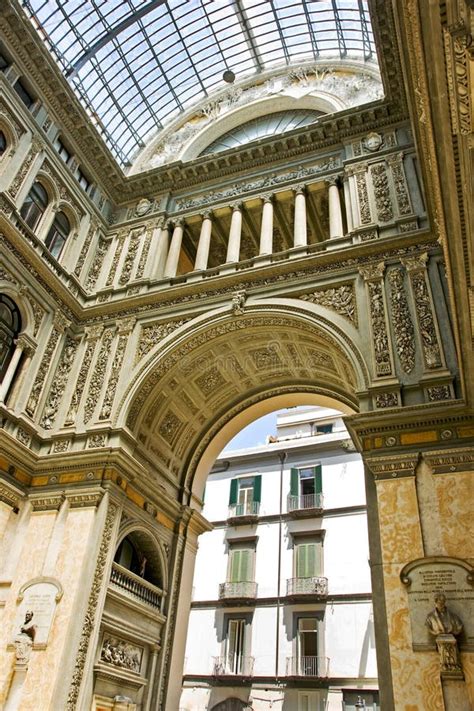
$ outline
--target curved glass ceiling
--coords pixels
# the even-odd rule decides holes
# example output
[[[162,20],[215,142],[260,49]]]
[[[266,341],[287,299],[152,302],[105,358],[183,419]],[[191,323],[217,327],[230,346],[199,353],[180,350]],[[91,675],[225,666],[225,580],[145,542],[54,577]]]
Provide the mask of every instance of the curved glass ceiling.
[[[363,0],[168,0],[20,0],[23,7],[88,111],[92,120],[121,164],[128,165],[132,156],[156,133],[181,113],[225,86],[222,75],[226,69],[232,69],[238,81],[279,65],[334,57],[375,61],[375,50],[367,3]]]
[[[244,145],[256,140],[274,135],[280,134],[313,123],[323,113],[319,111],[299,109],[301,110],[289,110],[277,112],[264,116],[250,120],[227,132],[213,142],[201,152],[201,156],[215,153]]]

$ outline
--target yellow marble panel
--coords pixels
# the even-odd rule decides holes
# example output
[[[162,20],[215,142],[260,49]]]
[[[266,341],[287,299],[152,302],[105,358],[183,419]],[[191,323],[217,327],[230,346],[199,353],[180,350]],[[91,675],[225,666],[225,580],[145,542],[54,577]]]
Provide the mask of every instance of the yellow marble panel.
[[[472,473],[438,474],[433,477],[438,503],[441,532],[444,554],[449,556],[467,558],[474,558],[474,517],[473,513],[474,491],[474,477]]]
[[[457,432],[459,437],[464,438],[474,438],[474,427],[472,426],[463,426],[457,428]]]
[[[436,431],[429,431],[419,432],[415,431],[415,432],[404,433],[400,435],[400,440],[401,444],[413,444],[420,443],[437,441],[437,435]]]
[[[415,479],[406,477],[394,480],[377,482],[377,493],[379,509],[379,516],[383,557],[384,564],[399,562],[400,568],[407,562],[423,555],[422,537],[419,519]]]
[[[48,484],[49,478],[48,476],[36,476],[32,478],[31,486],[33,487],[37,487],[44,486]]]
[[[145,501],[144,497],[136,491],[136,490],[129,486],[127,486],[126,492],[128,498],[142,508]]]
[[[158,522],[160,523],[170,530],[174,530],[174,523],[172,519],[171,519],[161,512],[158,512],[157,516],[156,517]]]

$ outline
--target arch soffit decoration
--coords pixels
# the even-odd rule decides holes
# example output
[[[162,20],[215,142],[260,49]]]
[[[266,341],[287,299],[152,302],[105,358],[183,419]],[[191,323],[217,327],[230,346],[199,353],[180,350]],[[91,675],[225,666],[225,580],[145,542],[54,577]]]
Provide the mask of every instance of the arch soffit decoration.
[[[215,436],[218,428],[255,403],[283,394],[308,393],[340,402],[350,412],[358,409],[357,392],[366,388],[368,381],[368,371],[357,342],[357,333],[353,327],[335,325],[333,312],[312,304],[280,299],[266,302],[247,302],[244,313],[237,316],[229,312],[229,306],[203,315],[181,327],[154,349],[139,368],[121,402],[116,420],[126,424],[136,435],[141,447],[153,455],[167,471],[179,477],[185,463],[189,482],[204,450]]]
[[[160,570],[162,575],[162,588],[165,593],[168,589],[168,572],[167,557],[163,548],[163,544],[154,531],[150,530],[142,525],[137,521],[130,520],[122,521],[118,534],[115,549],[116,551],[124,539],[129,535],[134,533],[138,533],[149,540],[151,544],[155,548],[159,563]]]
[[[15,287],[9,282],[0,279],[0,293],[4,294],[14,301],[20,313],[22,327],[19,335],[25,334],[34,339],[34,317],[32,308],[28,300],[22,292],[21,290]]]
[[[255,78],[245,80],[219,92],[205,103],[192,107],[152,138],[150,142],[136,157],[129,174],[135,174],[170,162],[191,160],[197,157],[201,151],[220,136],[244,122],[278,110],[301,108],[318,110],[327,113],[332,113],[369,102],[383,97],[383,89],[379,71],[377,66],[354,60],[344,60],[332,62],[322,60],[318,62],[303,63],[293,67],[279,67]],[[317,81],[333,74],[340,74],[344,81],[353,81],[356,85],[350,87],[348,92],[325,86],[323,81],[319,87]],[[226,105],[227,98],[234,92],[246,93],[254,91],[261,86],[262,96],[240,103],[236,108]],[[274,89],[273,83],[290,75],[302,84],[302,91],[296,93],[290,89]],[[312,72],[317,80],[313,85],[308,85],[305,75]],[[205,111],[210,104],[214,107],[206,121]],[[225,110],[220,111],[215,109],[220,103]]]

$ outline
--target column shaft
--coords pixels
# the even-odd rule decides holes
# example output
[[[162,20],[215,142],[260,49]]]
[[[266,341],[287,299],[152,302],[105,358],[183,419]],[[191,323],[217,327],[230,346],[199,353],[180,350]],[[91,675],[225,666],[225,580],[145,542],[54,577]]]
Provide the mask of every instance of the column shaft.
[[[12,382],[20,359],[23,352],[23,348],[21,344],[17,344],[0,387],[0,401],[4,401],[7,395],[9,389]]]
[[[337,238],[343,236],[343,227],[341,206],[339,190],[335,181],[331,181],[329,184],[329,216],[330,238]]]
[[[233,209],[227,252],[226,262],[238,262],[240,255],[240,248],[242,224],[242,215],[240,205],[236,205]]]
[[[297,188],[295,195],[294,224],[294,247],[301,247],[307,245],[307,231],[306,208],[306,197],[302,188]]]
[[[164,278],[172,278],[176,276],[180,254],[184,228],[183,223],[181,221],[175,225],[167,258],[164,271]]]
[[[164,226],[156,228],[153,236],[153,240],[156,245],[155,272],[154,276],[156,276],[159,280],[163,278],[165,266],[169,248],[169,241],[170,233],[168,225],[165,224]]]
[[[273,251],[273,205],[270,198],[264,198],[262,213],[262,218],[260,238],[260,246],[259,253],[260,255],[271,254]]]
[[[207,267],[210,247],[212,228],[212,220],[210,214],[205,214],[203,218],[195,262],[195,270],[205,270]]]

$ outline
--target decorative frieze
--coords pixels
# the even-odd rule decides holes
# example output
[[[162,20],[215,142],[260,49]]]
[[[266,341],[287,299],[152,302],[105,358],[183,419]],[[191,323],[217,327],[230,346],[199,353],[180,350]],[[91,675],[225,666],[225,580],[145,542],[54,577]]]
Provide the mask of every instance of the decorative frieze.
[[[375,406],[378,409],[396,407],[399,405],[399,394],[395,391],[390,392],[385,392],[376,394],[374,398]]]
[[[130,333],[135,323],[135,319],[128,319],[117,323],[119,334],[111,371],[107,385],[99,417],[100,421],[109,418],[111,413],[114,399],[120,374],[124,356]]]
[[[415,475],[415,470],[418,463],[419,457],[418,453],[405,455],[401,454],[392,457],[374,458],[366,458],[365,463],[373,475],[375,480],[392,479],[409,476],[412,477]]]
[[[65,424],[69,426],[75,423],[77,413],[84,389],[86,381],[90,368],[97,341],[101,337],[103,330],[103,325],[86,328],[86,335],[87,343],[80,371],[76,382],[76,386],[70,403],[68,412],[66,417]]]
[[[88,437],[87,442],[87,449],[101,448],[106,446],[107,442],[107,434],[103,433],[99,434],[95,434]]]
[[[43,142],[36,137],[34,137],[29,151],[13,181],[8,191],[9,195],[13,198],[16,197],[34,161],[44,146]]]
[[[371,174],[378,220],[380,222],[387,222],[393,219],[393,209],[389,183],[385,163],[378,163],[371,166]]]
[[[108,508],[101,542],[98,555],[91,589],[89,595],[88,603],[83,625],[70,688],[65,711],[76,711],[77,703],[82,679],[91,635],[95,625],[99,598],[102,589],[104,577],[106,575],[109,550],[111,543],[115,519],[118,508],[114,503],[110,503]]]
[[[114,637],[105,637],[103,643],[100,655],[100,660],[108,664],[139,674],[140,670],[141,660],[143,652],[143,648],[131,644],[125,640]]]
[[[53,324],[53,328],[44,352],[26,407],[27,414],[33,417],[37,407],[50,365],[52,361],[54,352],[60,336],[71,323],[59,312],[55,316]]]
[[[386,158],[387,162],[390,167],[394,184],[399,214],[403,216],[412,214],[412,209],[405,174],[403,162],[403,153],[396,153]]]
[[[385,265],[382,261],[381,263],[369,265],[358,270],[366,282],[367,292],[367,298],[370,315],[370,322],[372,334],[373,350],[376,376],[386,376],[392,374],[392,366],[388,332],[387,323],[383,276]]]
[[[390,296],[394,336],[396,348],[400,364],[405,373],[409,374],[413,369],[415,365],[415,339],[414,328],[409,309],[403,281],[403,271],[399,268],[395,268],[390,271],[388,275],[388,279],[390,286]]]
[[[90,225],[86,238],[83,245],[77,262],[74,271],[74,275],[79,278],[91,244],[91,242],[95,233],[98,228],[98,223],[93,220]]]
[[[472,35],[463,25],[459,27],[443,28],[449,100],[453,133],[469,135],[472,131],[472,122],[471,103],[469,85],[469,50],[472,46]]]
[[[94,289],[101,270],[102,266],[108,247],[108,242],[99,236],[99,239],[95,254],[88,273],[85,286],[86,290],[90,292]]]
[[[113,283],[117,269],[122,253],[124,245],[126,234],[122,232],[117,237],[117,241],[115,251],[109,271],[109,273],[106,282],[106,286],[111,286]]]
[[[469,472],[474,470],[474,452],[472,447],[467,448],[460,448],[444,450],[439,450],[423,453],[423,457],[435,474],[441,474],[459,472]]]
[[[36,336],[38,332],[43,318],[45,313],[44,309],[34,300],[31,296],[27,295],[27,299],[30,305],[33,312],[34,325],[33,328],[33,336]]]
[[[43,411],[43,415],[40,424],[46,429],[51,429],[58,411],[68,380],[71,369],[76,353],[78,346],[78,340],[69,336],[66,340],[63,352],[57,369],[53,379],[48,397]]]
[[[159,433],[166,442],[171,445],[174,438],[178,431],[182,427],[183,423],[176,414],[171,411],[168,411],[162,421],[159,428]]]
[[[84,423],[87,424],[91,418],[98,403],[105,378],[106,371],[112,343],[114,335],[114,328],[107,328],[103,335],[101,347],[89,385],[88,393],[84,408]]]
[[[22,427],[18,427],[16,435],[16,438],[19,442],[28,447],[30,446],[32,437],[30,433],[23,428]]]
[[[70,447],[71,441],[68,437],[67,439],[64,439],[56,440],[53,445],[52,450],[53,453],[62,453],[68,451],[69,447]]]
[[[140,243],[140,236],[141,230],[137,229],[132,231],[130,235],[128,249],[123,264],[121,273],[119,279],[119,283],[122,287],[129,282]]]
[[[134,360],[135,365],[158,343],[190,319],[189,318],[165,323],[162,322],[143,327],[140,336]]]
[[[425,253],[419,257],[402,259],[402,262],[405,266],[409,274],[419,329],[425,363],[428,369],[434,369],[442,366],[442,360],[440,347],[432,309],[432,302],[426,276],[426,264],[429,256]]]
[[[435,402],[439,401],[448,400],[452,398],[451,387],[448,385],[436,385],[438,386],[433,386],[426,389],[427,400],[430,402]]]
[[[353,171],[355,178],[358,200],[360,221],[362,225],[371,223],[372,221],[369,199],[366,178],[366,165],[354,167]]]
[[[352,284],[345,284],[340,286],[328,289],[323,289],[298,297],[302,300],[326,307],[335,311],[349,320],[353,325],[358,326],[358,321],[357,306],[355,296],[354,289]]]

